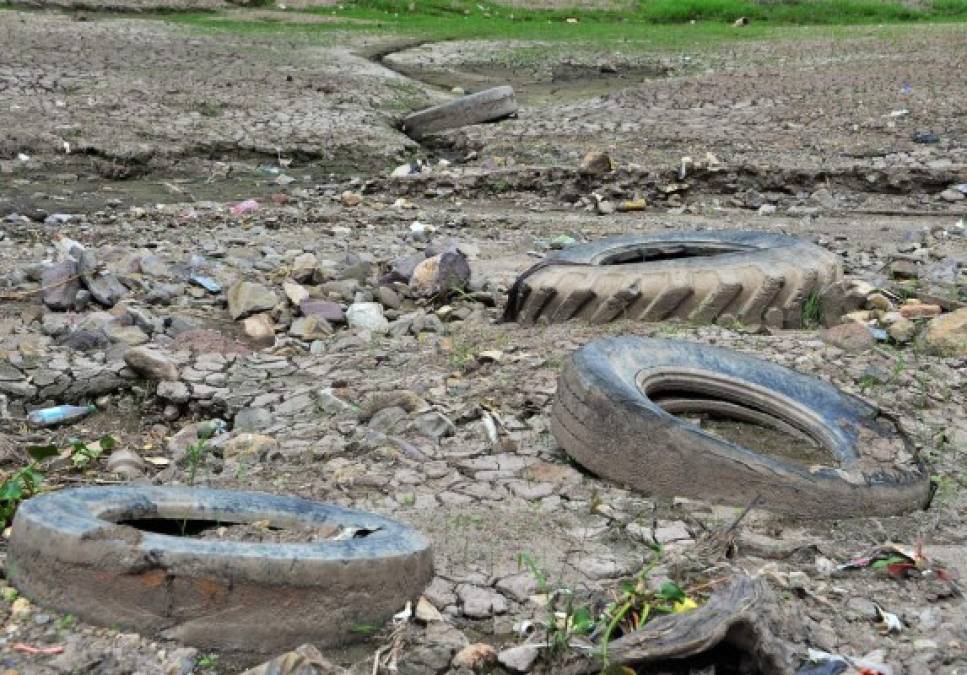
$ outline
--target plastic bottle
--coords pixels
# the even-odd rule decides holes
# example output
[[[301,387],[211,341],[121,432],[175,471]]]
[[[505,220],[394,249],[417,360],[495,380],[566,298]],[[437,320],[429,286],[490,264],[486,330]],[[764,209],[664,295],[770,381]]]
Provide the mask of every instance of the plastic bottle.
[[[64,405],[54,407],[36,410],[28,414],[28,424],[35,428],[49,427],[83,418],[98,409],[93,405],[82,406]]]

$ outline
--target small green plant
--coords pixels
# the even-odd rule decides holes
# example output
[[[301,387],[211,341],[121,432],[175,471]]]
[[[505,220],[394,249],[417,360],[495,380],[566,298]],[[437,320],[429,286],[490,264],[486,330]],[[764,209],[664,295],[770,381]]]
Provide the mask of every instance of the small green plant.
[[[209,653],[200,657],[196,664],[197,669],[212,671],[217,667],[219,660],[219,656],[213,653]]]
[[[820,326],[822,319],[822,298],[820,292],[814,289],[806,296],[803,306],[802,312],[803,326],[812,328]]]
[[[208,444],[208,439],[212,436],[211,432],[200,432],[197,441],[188,445],[185,454],[185,461],[187,469],[187,481],[189,486],[194,485],[198,471],[201,466],[206,460],[211,450]]]
[[[355,624],[350,629],[352,633],[365,637],[370,637],[379,631],[379,627],[371,624]]]
[[[33,461],[29,465],[18,470],[6,477],[0,485],[0,526],[5,527],[11,522],[20,502],[36,493],[44,481],[45,476],[39,469],[38,463],[46,459],[58,455],[58,447],[51,445],[45,446],[31,446],[26,449]]]
[[[82,470],[86,469],[106,451],[109,452],[116,446],[116,441],[111,435],[105,435],[95,444],[89,445],[76,439],[72,443],[71,459],[74,470]]]
[[[861,393],[865,394],[869,390],[878,383],[877,379],[870,375],[865,375],[861,377],[857,383],[857,385]]]
[[[19,596],[19,592],[15,588],[11,587],[5,587],[2,591],[2,598],[5,602],[9,603],[13,603]]]
[[[57,620],[56,625],[59,630],[64,631],[69,630],[75,626],[77,622],[77,617],[71,614],[67,614]]]

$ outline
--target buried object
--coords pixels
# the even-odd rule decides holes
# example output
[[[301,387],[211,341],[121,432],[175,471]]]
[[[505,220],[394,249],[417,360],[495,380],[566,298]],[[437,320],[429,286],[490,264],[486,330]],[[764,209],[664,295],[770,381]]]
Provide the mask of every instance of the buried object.
[[[540,262],[519,276],[510,292],[503,320],[531,324],[540,321],[555,323],[577,318],[593,323],[603,323],[622,318],[657,321],[675,318],[697,323],[735,320],[750,326],[802,327],[804,306],[826,286],[842,277],[842,267],[836,255],[814,244],[788,236],[756,232],[727,230],[662,233],[658,235],[627,235],[569,247]]]
[[[622,337],[599,339],[576,351],[568,360],[559,379],[552,417],[552,433],[571,457],[596,474],[651,494],[691,497],[741,506],[757,495],[764,509],[808,517],[840,517],[899,514],[925,507],[930,496],[929,476],[906,436],[876,408],[825,383],[771,363],[727,350],[681,341]],[[781,435],[769,450],[757,451],[741,441],[727,440],[729,431],[716,435],[674,414],[707,415],[716,419],[755,425],[751,446]]]
[[[432,577],[432,558],[428,540],[404,525],[376,515],[296,498],[257,493],[195,488],[128,487],[92,487],[49,493],[24,502],[16,514],[8,553],[7,576],[18,590],[38,604],[73,614],[91,623],[116,626],[197,646],[247,653],[277,653],[309,642],[324,647],[361,639],[358,626],[380,626],[409,600],[416,600]],[[243,522],[279,534],[289,529],[317,532],[316,540],[298,539],[299,543],[253,543],[183,535]]]
[[[426,135],[454,128],[496,120],[516,113],[518,109],[512,86],[500,86],[461,97],[453,101],[415,112],[405,117],[402,122],[402,129],[410,138],[419,139]]]

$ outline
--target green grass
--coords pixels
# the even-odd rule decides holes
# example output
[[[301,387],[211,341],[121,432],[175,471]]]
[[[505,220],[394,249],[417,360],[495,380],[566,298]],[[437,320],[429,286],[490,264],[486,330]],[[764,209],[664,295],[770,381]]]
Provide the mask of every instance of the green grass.
[[[644,45],[688,47],[706,43],[766,37],[777,28],[793,26],[821,26],[967,20],[967,0],[926,0],[920,8],[884,0],[805,0],[761,4],[753,0],[640,0],[627,9],[547,9],[543,10],[514,8],[495,2],[470,0],[355,0],[336,7],[319,7],[305,11],[331,18],[327,23],[291,23],[280,20],[231,20],[229,15],[203,14],[166,15],[169,20],[236,32],[285,32],[317,35],[343,31],[387,33],[428,40],[477,39],[508,39],[612,43],[619,42]],[[732,22],[743,15],[752,21],[748,27],[732,28]]]

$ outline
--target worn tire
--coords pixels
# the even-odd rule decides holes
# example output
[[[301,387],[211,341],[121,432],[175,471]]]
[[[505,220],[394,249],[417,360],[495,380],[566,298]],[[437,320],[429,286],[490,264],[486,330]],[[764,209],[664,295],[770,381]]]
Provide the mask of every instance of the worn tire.
[[[507,307],[505,318],[529,325],[539,321],[555,323],[577,318],[593,323],[604,323],[620,318],[653,321],[676,319],[697,323],[737,321],[748,326],[802,327],[804,302],[828,284],[842,278],[842,267],[836,255],[818,246],[789,236],[748,231],[699,231],[613,237],[565,249],[521,275]]]
[[[448,129],[486,122],[506,117],[517,112],[518,107],[512,86],[500,86],[461,97],[453,101],[415,112],[405,117],[402,123],[403,131],[412,138],[419,139],[427,135]]]
[[[761,360],[727,350],[688,342],[622,337],[597,340],[576,351],[567,362],[559,379],[551,426],[552,433],[571,458],[598,475],[653,495],[682,496],[742,506],[758,496],[760,506],[779,512],[810,517],[840,517],[899,514],[925,507],[931,494],[928,473],[913,452],[912,444],[878,409],[823,382]],[[723,440],[664,410],[691,411],[706,410],[800,434],[813,439],[831,458],[830,466],[809,466],[791,459],[781,459]]]
[[[15,517],[7,562],[7,577],[25,596],[44,606],[73,614],[90,623],[120,627],[197,646],[257,654],[275,654],[309,642],[323,647],[360,639],[358,626],[380,626],[409,600],[416,600],[432,577],[432,559],[428,541],[410,528],[376,515],[296,498],[257,493],[191,488],[127,487],[96,487],[64,490],[39,496],[22,503]],[[218,541],[158,534],[115,522],[149,518],[214,520],[228,523],[267,520],[277,525],[350,525],[374,531],[360,538],[289,544]]]

